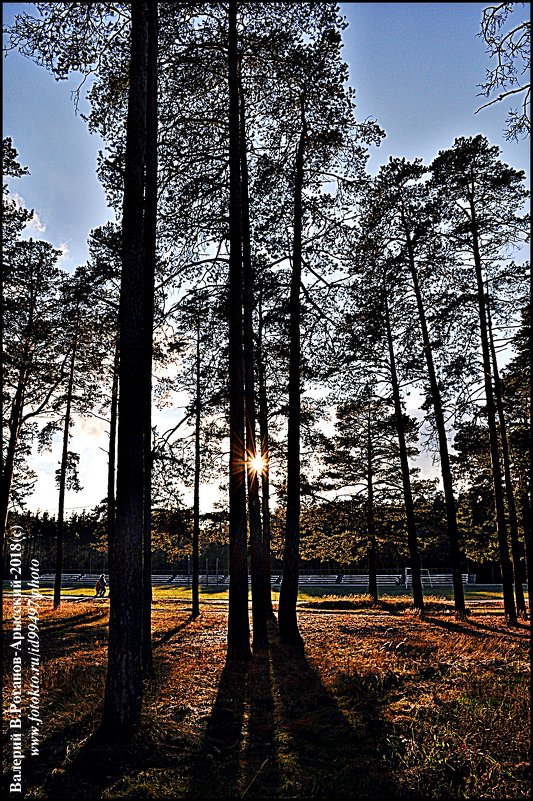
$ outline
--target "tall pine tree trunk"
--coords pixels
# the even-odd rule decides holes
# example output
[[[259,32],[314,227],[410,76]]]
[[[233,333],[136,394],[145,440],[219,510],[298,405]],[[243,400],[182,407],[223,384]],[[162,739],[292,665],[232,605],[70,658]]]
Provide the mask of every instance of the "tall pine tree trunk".
[[[109,449],[108,462],[107,489],[107,522],[108,544],[108,560],[109,594],[111,591],[111,587],[113,576],[113,565],[112,560],[116,506],[116,447],[118,412],[118,396],[119,362],[120,359],[118,337],[117,339],[113,367],[113,373],[111,394],[110,415]]]
[[[191,612],[193,619],[200,615],[199,597],[199,546],[200,524],[200,489],[201,455],[200,449],[201,439],[201,353],[200,345],[201,331],[200,313],[197,318],[196,365],[196,387],[195,410],[195,460],[193,506],[192,564],[192,608]]]
[[[369,582],[368,591],[374,603],[378,602],[376,541],[375,520],[374,488],[373,481],[373,450],[371,421],[371,404],[369,395],[367,426],[367,521],[368,547],[368,572]]]
[[[54,609],[59,607],[61,599],[61,578],[63,562],[64,505],[65,501],[66,478],[68,463],[68,447],[70,431],[72,397],[74,384],[75,364],[77,352],[79,317],[76,318],[75,331],[73,339],[67,390],[64,425],[63,435],[62,456],[60,468],[58,512],[56,543],[56,559],[54,589]]]
[[[261,489],[263,545],[263,560],[264,579],[263,583],[265,594],[265,610],[267,618],[274,619],[274,614],[272,602],[270,548],[270,461],[268,415],[268,402],[263,354],[262,323],[262,306],[260,293],[258,342],[257,347],[259,407],[259,427],[261,442],[261,453],[263,464],[261,480],[262,484]]]
[[[158,27],[157,2],[148,3],[147,101],[146,106],[146,158],[144,222],[145,271],[144,368],[144,376],[142,400],[142,407],[144,411],[144,446],[145,450],[143,574],[144,597],[143,602],[143,639],[142,654],[143,672],[146,677],[154,676],[151,634],[152,586],[151,509],[151,482],[153,457],[152,448],[152,368],[156,255],[157,218],[158,128],[158,77],[157,73],[158,55]]]
[[[114,570],[110,607],[108,662],[101,733],[111,739],[128,739],[139,724],[142,700],[143,580],[145,418],[139,415],[139,390],[144,388],[144,359],[138,357],[144,352],[145,334],[145,247],[143,233],[144,172],[146,151],[148,17],[147,2],[138,2],[131,5],[131,44],[122,226],[122,269],[119,314],[120,350],[119,383],[119,414],[117,464],[117,496],[115,530],[112,559]]]
[[[492,363],[494,386],[494,393],[498,419],[504,474],[505,489],[507,500],[507,505],[512,558],[517,612],[523,615],[527,614],[525,598],[523,588],[523,569],[518,531],[518,524],[515,497],[511,473],[507,428],[503,406],[502,390],[492,329],[489,305],[487,297],[487,329]]]
[[[531,616],[531,600],[533,597],[533,583],[531,571],[531,509],[528,500],[527,488],[521,491],[521,511],[522,523],[524,534],[526,565],[526,577],[528,592],[529,612]]]
[[[305,116],[304,100],[302,97],[302,126],[296,154],[294,190],[294,210],[292,268],[289,310],[289,392],[287,448],[287,498],[283,574],[279,600],[278,619],[281,640],[303,650],[303,642],[298,628],[296,608],[297,604],[299,569],[300,515],[300,349],[300,324],[301,316],[300,289],[302,270],[302,202],[304,175],[304,154],[307,131]]]
[[[410,476],[408,454],[405,433],[404,415],[402,409],[399,383],[398,379],[387,295],[387,287],[384,291],[384,307],[392,389],[395,413],[395,423],[397,432],[406,520],[410,567],[412,579],[413,603],[416,609],[423,611],[424,607],[423,591],[421,577],[421,565]]]
[[[533,511],[533,270],[530,264],[529,269],[529,335],[528,339],[529,361],[529,485],[526,491],[526,505],[529,509],[529,515],[527,513],[528,525],[524,527],[524,537],[526,545],[526,555],[527,585],[529,600],[529,613],[531,616],[531,604],[533,600],[533,577],[531,573],[532,566],[531,561],[533,557],[533,548],[531,532],[531,514]],[[529,504],[527,501],[527,493],[529,489]]]
[[[406,222],[403,217],[408,253],[410,271],[416,298],[417,306],[423,341],[423,346],[426,363],[439,446],[439,451],[447,521],[447,527],[452,567],[454,595],[454,606],[457,613],[462,614],[466,612],[462,578],[461,555],[452,477],[442,402],[433,359],[433,355],[422,297],[417,272],[411,235]]]
[[[483,270],[478,238],[476,213],[473,198],[470,198],[471,226],[471,237],[475,268],[482,354],[483,361],[487,419],[489,430],[489,436],[498,543],[505,611],[509,624],[513,625],[517,624],[517,618],[513,586],[513,575],[508,546],[502,480],[499,453],[497,428],[490,355],[487,327],[487,315],[485,299],[483,276]]]
[[[244,346],[243,350],[244,364],[246,440],[246,462],[248,501],[248,515],[250,535],[253,642],[253,651],[264,650],[268,645],[266,598],[264,583],[265,577],[259,490],[259,476],[262,471],[258,471],[252,461],[257,456],[256,439],[255,355],[254,349],[253,310],[254,302],[253,273],[251,259],[251,241],[249,203],[249,189],[247,155],[245,101],[241,78],[239,74],[241,186],[243,261],[243,306]]]
[[[229,390],[230,424],[229,507],[230,573],[228,625],[228,659],[248,659],[250,655],[248,604],[247,527],[246,514],[246,475],[244,441],[244,399],[242,305],[243,298],[240,151],[240,136],[237,37],[237,3],[231,0],[228,10],[228,66],[229,100],[229,149],[230,195],[229,221],[230,237],[229,278]]]
[[[1,421],[0,432],[0,463],[1,467],[0,474],[0,524],[1,528],[0,535],[0,556],[2,571],[4,571],[4,544],[7,522],[7,516],[8,500],[6,500],[4,513],[4,506],[3,499],[5,488],[5,480],[7,477],[5,473],[4,448],[4,393],[0,390],[0,417]],[[0,272],[0,299],[3,307],[4,291],[4,273],[2,269]],[[0,324],[0,352],[4,354],[4,326]],[[0,623],[3,623],[3,581],[0,587],[0,603],[2,606],[0,610]],[[8,491],[7,498],[10,496]]]

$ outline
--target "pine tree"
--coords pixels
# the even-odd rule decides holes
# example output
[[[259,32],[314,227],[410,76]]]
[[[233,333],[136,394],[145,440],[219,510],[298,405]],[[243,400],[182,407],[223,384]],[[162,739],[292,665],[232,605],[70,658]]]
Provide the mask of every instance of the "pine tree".
[[[145,470],[144,425],[139,423],[136,399],[138,388],[144,385],[143,360],[138,358],[145,345],[145,314],[144,295],[146,276],[143,228],[144,206],[144,172],[146,152],[148,31],[148,3],[139,3],[132,6],[131,46],[126,161],[122,226],[122,268],[119,319],[120,345],[118,454],[117,459],[117,499],[113,552],[114,582],[111,594],[108,663],[101,731],[104,736],[114,738],[129,738],[139,723],[142,699],[143,588],[143,561]]]
[[[428,321],[427,308],[422,291],[419,257],[420,249],[438,235],[428,221],[426,189],[419,183],[426,170],[419,161],[410,164],[403,159],[392,159],[381,169],[377,181],[377,192],[383,207],[382,216],[390,232],[389,237],[397,237],[400,243],[401,250],[395,255],[405,266],[414,294],[429,386],[429,401],[433,409],[433,418],[437,433],[442,480],[446,504],[447,524],[453,579],[455,609],[460,615],[465,613],[464,589],[462,582],[461,551],[452,478],[442,395],[436,368],[434,354]]]
[[[504,250],[525,237],[525,221],[518,216],[526,196],[523,173],[518,172],[499,161],[499,149],[491,146],[483,136],[468,139],[456,139],[453,148],[440,152],[431,166],[436,192],[457,250],[462,253],[471,270],[477,299],[478,319],[483,366],[486,409],[489,432],[495,506],[505,611],[510,624],[516,624],[516,608],[513,590],[513,574],[509,551],[496,419],[496,413],[488,331],[487,309],[485,293],[485,264],[496,263]]]
[[[229,499],[230,575],[228,633],[228,659],[245,659],[250,657],[248,606],[248,589],[245,444],[244,413],[243,336],[243,275],[242,252],[242,208],[238,61],[237,20],[237,2],[230,2],[228,9],[228,73],[229,95],[229,162],[230,182],[229,215],[230,258],[229,271],[229,378],[230,432]]]

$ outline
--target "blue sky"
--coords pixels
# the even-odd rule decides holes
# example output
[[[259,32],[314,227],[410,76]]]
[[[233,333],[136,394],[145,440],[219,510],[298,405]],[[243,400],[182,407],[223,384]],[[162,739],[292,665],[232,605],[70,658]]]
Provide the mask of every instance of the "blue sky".
[[[477,35],[484,3],[341,3],[341,9],[350,23],[344,35],[344,56],[350,67],[350,80],[356,91],[359,118],[374,117],[388,135],[379,149],[374,148],[369,164],[372,172],[391,155],[431,160],[440,149],[450,147],[456,136],[482,133],[503,149],[503,158],[517,168],[529,170],[529,144],[504,142],[502,133],[507,107],[504,103],[474,114],[483,99],[476,96],[489,62],[484,43]],[[73,267],[87,259],[86,241],[89,231],[114,216],[106,207],[104,195],[95,174],[96,156],[102,144],[98,136],[88,134],[85,122],[75,112],[70,92],[79,84],[79,76],[58,83],[43,69],[12,51],[3,61],[3,136],[11,135],[24,164],[30,166],[31,176],[12,182],[12,189],[24,198],[28,206],[34,208],[46,230],[41,233],[55,245],[66,244],[70,253],[64,265]],[[9,24],[17,11],[33,8],[31,4],[3,3],[4,24]]]
[[[483,99],[476,96],[490,64],[483,41],[478,36],[484,3],[341,3],[341,10],[351,24],[344,34],[344,56],[350,67],[350,81],[356,92],[359,119],[373,117],[388,134],[380,148],[374,148],[369,164],[372,173],[392,155],[431,161],[440,149],[451,147],[455,137],[483,134],[503,149],[502,158],[515,167],[529,172],[529,142],[505,142],[502,133],[508,106],[503,103],[475,114]],[[11,136],[22,163],[30,168],[31,176],[11,181],[11,189],[23,198],[28,208],[35,208],[43,230],[40,236],[68,251],[63,262],[70,269],[87,260],[86,240],[90,230],[113,217],[95,175],[96,157],[102,144],[97,136],[88,134],[85,122],[76,114],[70,92],[79,84],[79,77],[59,82],[28,60],[11,51],[3,61],[3,136]],[[82,433],[82,481],[86,492],[68,499],[67,505],[93,505],[105,495],[104,455],[97,448],[106,446],[104,430],[95,423],[86,423]],[[55,493],[50,475],[58,463],[55,454],[42,457],[37,466],[43,478],[30,505],[47,508]],[[3,3],[4,24],[9,24],[18,10],[31,9],[31,4]],[[103,479],[95,483],[95,474]]]
[[[10,189],[23,197],[28,208],[34,208],[45,230],[40,235],[56,246],[66,244],[70,254],[64,261],[64,266],[73,268],[87,259],[86,239],[91,229],[114,217],[113,213],[107,208],[103,191],[95,174],[97,151],[103,147],[99,137],[89,134],[86,123],[76,114],[70,93],[80,83],[80,78],[74,76],[67,81],[56,81],[42,68],[15,52],[10,52],[3,60],[3,136],[11,136],[21,163],[29,167],[31,176],[10,181]],[[3,24],[9,24],[17,10],[32,10],[31,4],[17,4],[3,3]],[[80,112],[87,109],[87,103],[80,103]]]
[[[503,159],[518,169],[529,170],[529,142],[511,143],[505,141],[501,133],[509,105],[502,103],[474,114],[485,99],[476,96],[490,62],[484,41],[478,36],[484,3],[340,3],[341,11],[347,16],[349,27],[344,34],[344,57],[350,67],[350,82],[355,89],[359,118],[374,117],[388,135],[380,148],[373,153],[369,165],[372,172],[391,155],[409,158],[420,157],[429,162],[443,149],[450,147],[456,137],[483,134],[494,144],[501,145]]]

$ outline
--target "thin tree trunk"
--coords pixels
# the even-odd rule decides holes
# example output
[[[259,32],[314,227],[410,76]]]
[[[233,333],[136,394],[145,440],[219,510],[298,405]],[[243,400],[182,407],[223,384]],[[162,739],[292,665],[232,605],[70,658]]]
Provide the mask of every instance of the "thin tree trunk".
[[[122,229],[122,268],[119,315],[120,349],[119,384],[119,416],[117,462],[117,502],[113,556],[114,574],[110,605],[108,661],[101,734],[112,739],[127,739],[139,724],[142,700],[143,580],[145,419],[138,409],[139,388],[144,387],[144,360],[138,357],[144,350],[145,248],[143,234],[144,171],[146,151],[147,54],[148,50],[147,2],[138,2],[131,5],[131,46]]]
[[[151,527],[152,523],[151,510],[151,474],[153,459],[152,455],[151,430],[149,439],[148,432],[148,427],[146,424],[145,435],[145,467],[144,471],[145,483],[143,537],[143,606],[142,613],[143,621],[142,644],[142,666],[144,678],[153,678],[154,676],[151,634],[152,584]]]
[[[521,494],[522,522],[524,534],[526,565],[526,577],[528,592],[529,611],[531,616],[531,600],[533,597],[533,581],[531,571],[531,550],[530,546],[531,540],[531,509],[528,500],[527,490],[524,490]]]
[[[404,217],[403,220],[407,244],[410,270],[417,303],[420,324],[422,333],[424,350],[438,439],[442,478],[447,519],[447,526],[453,577],[454,597],[454,605],[457,613],[462,614],[466,612],[462,577],[461,558],[454,492],[442,402],[434,365],[433,356],[425,312],[419,284],[411,235]]]
[[[109,448],[108,465],[107,488],[107,519],[108,541],[108,560],[109,594],[111,591],[111,587],[113,576],[113,560],[112,560],[116,505],[116,492],[115,488],[116,478],[116,449],[117,427],[118,395],[119,363],[119,346],[117,337],[115,349],[111,395],[110,416]]]
[[[4,512],[4,497],[6,486],[6,473],[4,459],[4,406],[3,379],[0,394],[0,418],[2,423],[0,427],[0,463],[1,467],[0,476],[0,524],[1,528],[0,535],[0,559],[4,559],[4,544],[7,522],[7,515],[9,492],[8,490],[6,499]],[[0,272],[0,304],[3,309],[4,306],[4,273],[2,269]],[[0,623],[3,631],[3,581],[0,585]],[[4,354],[4,326],[0,323],[0,352]],[[4,571],[4,566],[2,561],[2,571]]]
[[[14,472],[16,450],[22,425],[26,384],[28,380],[28,372],[31,359],[31,340],[36,312],[37,290],[33,288],[37,285],[42,263],[40,262],[38,266],[37,280],[33,281],[32,288],[31,301],[28,316],[27,330],[18,376],[17,387],[11,409],[8,429],[10,433],[6,451],[5,461],[2,466],[2,478],[0,492],[1,549],[0,553],[4,553],[4,539],[7,528],[9,501]]]
[[[511,474],[507,427],[504,414],[501,383],[498,368],[497,358],[492,329],[489,306],[487,301],[487,330],[492,362],[495,400],[498,418],[504,473],[505,490],[506,494],[514,578],[517,612],[522,615],[527,616],[527,611],[523,587],[523,569],[518,531],[518,525],[515,498]]]
[[[278,617],[280,636],[282,640],[303,650],[303,642],[298,627],[296,608],[298,592],[300,524],[300,326],[301,311],[300,290],[302,267],[302,200],[304,176],[304,153],[307,130],[305,116],[304,102],[302,97],[302,126],[296,155],[294,197],[294,224],[291,286],[289,308],[289,388],[287,450],[287,502],[285,536],[283,577],[280,590]]]
[[[369,397],[367,425],[367,516],[368,550],[368,570],[369,584],[368,591],[374,603],[378,603],[377,570],[375,520],[374,498],[373,475],[373,451],[371,421],[371,405]]]
[[[195,463],[194,482],[193,515],[192,556],[192,617],[196,619],[200,615],[199,596],[199,563],[200,505],[200,484],[201,462],[200,442],[201,428],[201,361],[200,338],[200,315],[198,315],[197,322],[196,363],[196,387],[195,410]]]
[[[529,511],[527,528],[524,526],[526,560],[529,604],[530,614],[533,595],[532,590],[533,579],[531,568],[531,561],[533,554],[531,517],[530,516],[533,509],[533,270],[530,265],[529,319],[529,335],[528,339],[529,351],[529,484],[528,488],[529,492],[529,500],[528,504]],[[527,500],[527,489],[526,491],[526,502]]]
[[[143,643],[142,652],[143,672],[146,677],[154,677],[151,632],[152,587],[151,484],[153,455],[152,450],[152,368],[156,255],[157,218],[158,130],[158,77],[157,73],[158,57],[158,27],[157,2],[148,3],[147,19],[148,37],[147,73],[146,134],[146,166],[144,212],[145,282],[144,357],[144,391],[142,401],[144,412],[145,461],[144,470],[144,520],[143,575],[144,596],[143,601]]]
[[[66,477],[68,462],[68,447],[70,431],[72,397],[74,384],[75,364],[77,352],[79,317],[77,317],[73,339],[67,390],[63,436],[62,455],[60,472],[58,510],[56,544],[56,558],[53,605],[55,609],[59,607],[61,599],[61,578],[63,563],[64,508],[66,484]]]
[[[471,230],[473,252],[477,286],[477,293],[485,388],[487,420],[489,431],[490,448],[499,553],[501,570],[505,612],[510,625],[516,625],[517,619],[515,600],[513,590],[513,575],[509,552],[506,527],[504,502],[496,423],[496,417],[491,368],[490,352],[487,329],[487,318],[484,289],[482,264],[478,241],[476,212],[473,200],[470,196]]]
[[[228,659],[248,659],[250,655],[248,604],[247,527],[246,522],[246,476],[244,442],[244,401],[242,303],[243,299],[240,153],[237,33],[237,4],[233,1],[229,3],[228,16],[229,149],[230,193],[229,225],[230,231],[229,288],[229,386],[230,425],[229,506],[230,572],[228,627]]]
[[[4,536],[7,531],[9,500],[13,478],[16,449],[21,428],[25,380],[26,370],[22,365],[19,372],[19,378],[16,391],[11,410],[9,425],[9,437],[2,477],[1,500],[2,546],[4,541]]]
[[[255,357],[254,350],[253,311],[254,302],[253,275],[251,259],[249,199],[248,170],[246,144],[246,127],[245,102],[242,81],[239,74],[241,187],[243,259],[243,306],[244,346],[243,351],[244,365],[246,441],[246,464],[248,499],[248,514],[250,537],[253,640],[253,650],[256,652],[268,648],[267,615],[265,604],[266,596],[264,584],[265,574],[263,562],[264,554],[262,538],[261,515],[259,492],[259,473],[252,461],[257,456],[256,439]]]
[[[269,452],[268,404],[264,364],[263,360],[262,317],[261,294],[260,297],[258,343],[257,347],[258,355],[259,424],[261,443],[261,453],[263,462],[261,495],[262,509],[263,543],[263,558],[265,601],[265,609],[267,618],[274,619],[274,614],[272,602],[271,580],[270,543],[270,488],[269,471],[270,467]]]
[[[384,291],[384,301],[385,319],[389,356],[392,389],[395,413],[395,422],[397,431],[406,519],[409,557],[412,579],[413,601],[414,607],[423,612],[424,606],[423,591],[421,577],[421,563],[418,542],[413,499],[410,478],[409,464],[405,433],[405,429],[396,364],[387,295],[387,287]]]

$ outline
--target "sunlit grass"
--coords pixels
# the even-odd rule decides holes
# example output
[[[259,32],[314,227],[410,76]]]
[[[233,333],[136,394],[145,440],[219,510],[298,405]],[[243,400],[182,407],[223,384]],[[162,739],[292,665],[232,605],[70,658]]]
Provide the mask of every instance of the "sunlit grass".
[[[291,657],[272,634],[270,659],[254,658],[241,685],[223,683],[227,636],[226,605],[211,604],[197,620],[191,620],[188,588],[157,588],[152,621],[156,678],[146,686],[140,737],[124,751],[91,750],[86,739],[98,723],[105,680],[109,602],[76,595],[54,610],[48,588],[39,623],[42,649],[43,739],[53,738],[67,747],[43,751],[43,772],[32,777],[30,798],[184,798],[241,797],[253,779],[247,798],[327,797],[356,798],[526,798],[529,785],[529,674],[527,625],[509,629],[501,616],[476,607],[464,621],[449,614],[450,602],[433,594],[427,596],[428,616],[414,616],[410,596],[386,592],[377,607],[366,593],[336,594],[329,589],[302,594],[299,620],[305,644],[305,659]],[[12,610],[9,597],[4,603],[8,650]],[[228,596],[213,589],[200,595],[204,602]],[[7,659],[4,679],[9,697],[12,676]]]
[[[298,600],[307,602],[328,597],[333,597],[364,600],[368,594],[366,588],[357,589],[330,585],[325,587],[311,586],[299,590]],[[153,587],[153,601],[165,600],[191,601],[192,591],[190,586],[161,585]],[[204,601],[227,601],[229,592],[228,585],[217,586],[214,581],[210,585],[201,584],[199,588],[200,599]],[[478,588],[471,585],[465,588],[465,600],[503,600],[502,591],[484,589],[482,585]],[[88,598],[95,597],[95,588],[72,585],[62,587],[62,597],[83,597]],[[392,587],[379,594],[380,601],[392,598],[412,599],[411,595],[402,588]],[[425,597],[439,598],[445,601],[453,602],[453,591],[449,588],[432,588],[430,593],[426,593]],[[40,589],[43,596],[53,596],[53,587],[47,586]],[[272,589],[272,597],[275,603],[279,598],[279,585]],[[4,591],[9,594],[10,590],[9,582],[4,582]],[[524,588],[526,601],[528,599],[527,589]],[[248,595],[251,601],[251,589]]]

